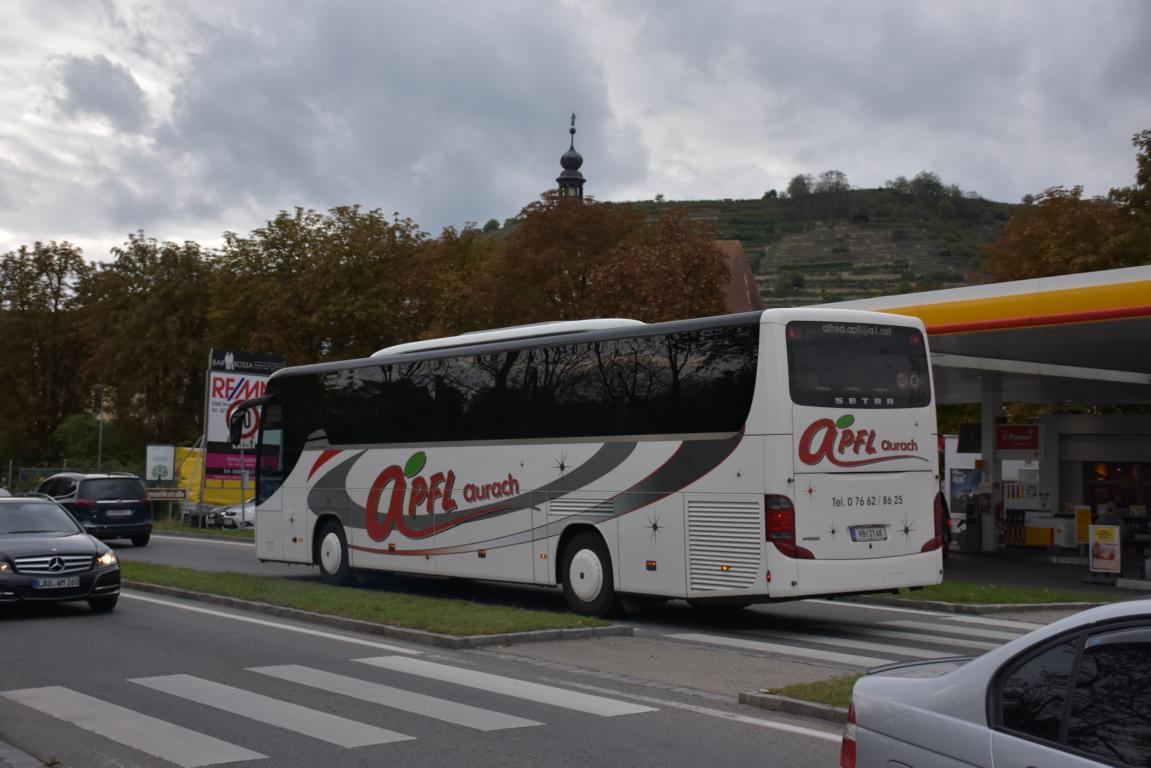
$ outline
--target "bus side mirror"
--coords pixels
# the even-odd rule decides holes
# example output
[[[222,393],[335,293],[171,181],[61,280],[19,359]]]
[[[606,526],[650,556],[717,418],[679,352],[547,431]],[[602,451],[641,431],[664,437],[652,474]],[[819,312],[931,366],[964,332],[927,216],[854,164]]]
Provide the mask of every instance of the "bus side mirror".
[[[229,421],[229,441],[233,447],[239,447],[242,437],[246,414],[245,410],[238,409],[231,414]]]

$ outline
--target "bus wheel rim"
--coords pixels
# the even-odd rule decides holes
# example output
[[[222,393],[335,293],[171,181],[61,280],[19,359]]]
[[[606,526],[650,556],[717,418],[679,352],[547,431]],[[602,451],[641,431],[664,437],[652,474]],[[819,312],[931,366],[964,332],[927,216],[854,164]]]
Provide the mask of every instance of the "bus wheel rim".
[[[601,592],[603,584],[603,570],[599,557],[592,551],[588,549],[582,549],[576,553],[572,559],[568,575],[572,591],[582,602],[593,602]]]
[[[324,537],[321,548],[321,563],[325,571],[330,574],[335,574],[341,567],[343,555],[342,550],[338,536],[333,531]]]

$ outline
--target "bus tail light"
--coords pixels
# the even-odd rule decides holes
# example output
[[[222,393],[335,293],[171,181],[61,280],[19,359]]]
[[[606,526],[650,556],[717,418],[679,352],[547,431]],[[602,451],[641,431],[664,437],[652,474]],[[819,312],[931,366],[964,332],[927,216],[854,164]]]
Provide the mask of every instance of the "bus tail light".
[[[933,517],[935,525],[935,535],[922,547],[921,551],[926,552],[940,549],[944,544],[944,536],[946,532],[944,516],[943,497],[942,492],[938,492],[935,497],[934,502],[934,513]]]
[[[779,551],[788,557],[806,559],[814,559],[813,553],[806,549],[796,545],[795,514],[794,507],[790,498],[784,495],[768,494],[765,498],[765,520],[766,540],[772,542]]]
[[[857,731],[856,718],[853,702],[850,702],[849,708],[841,744],[840,760],[839,765],[843,768],[855,768],[856,764],[856,735]]]

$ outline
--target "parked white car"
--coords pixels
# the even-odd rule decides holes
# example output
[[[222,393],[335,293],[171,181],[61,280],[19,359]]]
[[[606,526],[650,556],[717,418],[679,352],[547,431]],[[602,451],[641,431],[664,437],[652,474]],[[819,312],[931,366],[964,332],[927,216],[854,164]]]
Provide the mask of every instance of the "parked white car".
[[[1148,768],[1151,764],[1151,600],[1139,599],[1090,609],[1037,630],[974,659],[950,659],[893,665],[874,669],[855,684],[841,751],[842,768],[999,768],[1109,766]]]
[[[208,527],[236,528],[253,527],[255,518],[255,501],[252,497],[243,504],[238,503],[230,505],[215,507],[209,511],[207,521]]]

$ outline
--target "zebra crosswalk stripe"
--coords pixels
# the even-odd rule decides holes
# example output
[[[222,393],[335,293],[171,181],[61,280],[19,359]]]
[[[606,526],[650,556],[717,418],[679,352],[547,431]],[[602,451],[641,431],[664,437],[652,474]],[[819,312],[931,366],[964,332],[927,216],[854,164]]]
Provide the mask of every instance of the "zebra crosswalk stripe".
[[[794,646],[778,643],[730,637],[691,633],[668,635],[675,639],[777,654],[822,661],[827,661],[860,668],[867,668],[896,662],[897,658],[855,655],[823,650],[814,648]]]
[[[904,627],[912,629],[928,630],[938,635],[956,635],[962,637],[982,638],[987,640],[994,639],[1008,641],[1013,640],[1025,634],[1020,632],[1010,632],[973,627],[955,626],[950,624],[907,620],[898,620],[885,623],[894,627]]]
[[[652,708],[609,698],[582,693],[562,688],[509,678],[493,674],[435,663],[413,658],[393,656],[356,659],[362,663],[389,670],[423,677],[591,714],[608,717],[656,711]]]
[[[423,716],[482,731],[489,731],[543,725],[539,722],[469,705],[298,665],[274,666],[250,668],[253,672]]]
[[[954,638],[931,634],[900,630],[886,630],[877,628],[851,625],[843,625],[839,628],[845,632],[875,637],[881,637],[938,644],[947,647],[966,648],[984,651],[999,647],[1003,643],[987,642]]]
[[[9,691],[0,694],[11,700],[142,752],[186,768],[190,768],[262,759],[264,755],[141,713],[115,705],[105,699],[92,697],[64,687],[53,686],[40,688]]]
[[[341,746],[351,748],[409,740],[413,737],[241,689],[185,674],[132,679],[131,682],[171,695],[229,712],[233,714]]]
[[[855,649],[922,659],[934,659],[949,655],[940,651],[883,643],[876,643],[868,641],[806,633],[781,633],[773,634],[771,639],[787,640]],[[760,636],[765,633],[757,632],[756,637]]]

